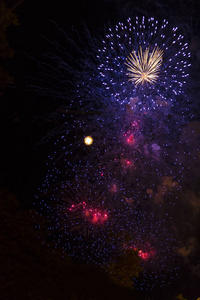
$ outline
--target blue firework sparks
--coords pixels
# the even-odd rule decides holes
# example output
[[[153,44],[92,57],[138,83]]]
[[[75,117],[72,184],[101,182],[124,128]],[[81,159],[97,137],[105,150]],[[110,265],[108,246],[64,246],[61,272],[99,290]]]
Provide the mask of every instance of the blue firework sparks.
[[[139,288],[153,289],[160,281],[160,275],[163,279],[163,286],[168,278],[167,258],[171,257],[170,271],[176,268],[175,260],[177,255],[172,246],[173,236],[165,227],[168,217],[161,207],[155,205],[151,193],[156,193],[157,186],[162,182],[164,176],[178,175],[174,165],[168,162],[169,152],[163,141],[167,142],[168,138],[153,128],[153,132],[159,140],[160,146],[151,138],[151,133],[144,129],[149,124],[149,119],[137,118],[125,119],[126,114],[122,109],[122,115],[118,114],[118,118],[109,113],[110,125],[110,130],[103,126],[104,122],[108,116],[87,116],[77,119],[72,118],[65,126],[65,132],[55,143],[55,150],[49,158],[48,171],[42,192],[41,209],[49,217],[49,226],[50,238],[67,253],[77,261],[101,265],[101,266],[115,259],[116,253],[126,251],[127,247],[135,247],[140,251],[153,251],[154,255],[144,262],[145,271],[143,276],[137,284]],[[90,134],[93,138],[93,143],[89,145],[84,144],[84,137]],[[160,269],[166,269],[167,277],[160,273]]]
[[[134,25],[129,17],[125,23],[118,23],[114,28],[110,28],[103,43],[103,47],[98,49],[99,53],[98,56],[100,62],[98,67],[99,73],[99,77],[104,87],[104,94],[106,98],[115,100],[121,103],[130,103],[133,97],[138,97],[137,104],[139,110],[147,110],[163,103],[173,105],[173,102],[178,101],[178,96],[184,97],[184,86],[189,75],[188,70],[190,64],[189,60],[190,54],[188,50],[188,44],[184,41],[184,37],[178,33],[178,27],[170,29],[166,20],[161,24],[153,18],[145,19],[145,16],[140,20],[136,17]],[[147,48],[150,55],[157,47],[163,52],[163,61],[159,70],[159,74],[156,81],[143,86],[127,80],[127,59],[133,51],[137,52],[141,49],[146,52]],[[136,54],[136,58],[141,62],[141,58]]]

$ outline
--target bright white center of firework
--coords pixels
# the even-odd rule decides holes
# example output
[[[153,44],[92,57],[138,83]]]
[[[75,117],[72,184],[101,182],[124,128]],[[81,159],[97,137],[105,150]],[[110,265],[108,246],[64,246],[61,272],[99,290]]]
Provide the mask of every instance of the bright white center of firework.
[[[86,136],[84,139],[84,143],[87,145],[91,145],[93,142],[93,138],[90,136]]]

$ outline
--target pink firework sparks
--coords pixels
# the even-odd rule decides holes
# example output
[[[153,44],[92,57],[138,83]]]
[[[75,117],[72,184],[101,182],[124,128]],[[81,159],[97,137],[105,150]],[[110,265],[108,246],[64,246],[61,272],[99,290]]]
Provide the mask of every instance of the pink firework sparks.
[[[73,212],[77,211],[81,209],[85,210],[86,206],[86,202],[82,201],[84,202],[81,202],[77,204],[73,204],[68,208],[69,212]]]
[[[133,134],[132,134],[128,136],[127,137],[127,142],[132,145],[136,144],[135,143],[135,140]]]
[[[83,202],[76,204],[72,204],[68,209],[69,212],[72,213],[76,213],[81,211],[83,216],[84,216],[85,220],[95,225],[103,225],[107,222],[108,218],[108,215],[106,211],[103,211],[99,209],[91,207],[85,202],[83,200]]]
[[[142,260],[146,261],[153,258],[154,257],[156,252],[155,251],[154,249],[144,250],[144,251],[139,248],[140,247],[134,246],[125,246],[126,251],[127,250],[131,249],[132,251],[132,249],[136,251],[137,251],[138,255]]]
[[[99,210],[95,208],[89,208],[84,211],[85,218],[91,223],[95,225],[103,225],[107,222],[108,216],[108,214],[104,211]]]

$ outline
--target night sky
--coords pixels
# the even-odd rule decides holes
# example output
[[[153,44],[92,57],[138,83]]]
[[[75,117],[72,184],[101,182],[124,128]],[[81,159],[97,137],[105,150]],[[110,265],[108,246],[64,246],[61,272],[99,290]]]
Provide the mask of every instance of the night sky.
[[[41,243],[45,235],[45,219],[31,211],[37,189],[41,186],[46,174],[46,159],[53,149],[52,143],[43,141],[49,132],[60,125],[59,120],[54,117],[54,112],[65,104],[63,99],[56,101],[50,97],[41,97],[27,88],[29,77],[33,77],[39,65],[39,58],[35,63],[27,57],[38,57],[38,51],[46,52],[48,47],[44,37],[51,38],[52,26],[51,21],[55,21],[66,33],[66,35],[73,38],[73,28],[82,33],[84,23],[88,28],[92,37],[97,38],[104,35],[105,29],[108,23],[113,25],[131,15],[152,15],[160,20],[167,18],[173,25],[181,27],[189,43],[193,65],[192,74],[193,84],[190,89],[190,93],[196,104],[194,126],[198,133],[197,137],[190,142],[197,146],[200,140],[199,129],[200,78],[199,74],[200,68],[200,1],[178,0],[161,1],[98,0],[94,1],[28,0],[21,1],[13,0],[6,0],[6,5],[18,16],[20,26],[10,26],[7,31],[7,38],[11,47],[14,51],[14,57],[9,59],[1,58],[0,63],[14,79],[13,83],[7,85],[1,96],[0,120],[1,124],[1,150],[0,205],[0,222],[2,231],[0,235],[1,257],[0,289],[1,299],[30,299],[47,300],[68,299],[72,300],[121,299],[147,299],[148,294],[136,292],[122,287],[114,283],[101,271],[97,267],[74,264],[67,256],[63,259],[60,248],[54,252]],[[183,258],[185,262],[184,273],[172,283],[171,293],[165,289],[148,299],[179,299],[196,300],[200,295],[200,223],[197,218],[195,222],[187,219],[188,225],[195,228],[195,243],[191,236],[186,236],[182,247]],[[196,200],[193,208],[199,217],[200,198],[199,181],[199,156],[198,162],[192,178],[185,180],[188,190],[193,191],[187,196]],[[37,224],[41,224],[43,236],[39,239],[37,232],[34,228]],[[182,293],[185,298],[175,298]],[[193,250],[186,254],[189,249]]]

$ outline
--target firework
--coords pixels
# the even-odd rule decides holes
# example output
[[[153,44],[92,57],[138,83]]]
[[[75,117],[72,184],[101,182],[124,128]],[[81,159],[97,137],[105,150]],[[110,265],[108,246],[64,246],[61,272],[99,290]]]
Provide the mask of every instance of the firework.
[[[99,60],[99,77],[102,83],[105,97],[122,103],[129,103],[133,97],[139,97],[136,106],[139,110],[154,108],[165,103],[172,105],[179,100],[179,96],[184,97],[184,87],[188,74],[189,60],[190,54],[188,50],[188,45],[184,41],[184,37],[178,33],[178,27],[170,29],[166,20],[161,24],[153,18],[145,19],[145,16],[140,20],[137,16],[134,24],[130,18],[124,23],[119,22],[114,28],[109,28],[108,32],[101,48],[99,48],[99,52],[97,56]],[[128,74],[129,80],[126,79]],[[150,83],[148,85],[143,83]]]
[[[134,26],[129,18],[125,24],[120,23],[114,28],[110,28],[106,37],[87,57],[86,52],[77,57],[77,68],[73,74],[76,92],[76,104],[72,101],[67,108],[62,108],[60,114],[55,115],[63,125],[52,133],[54,140],[54,151],[49,157],[46,179],[41,190],[40,212],[48,216],[49,236],[56,246],[61,246],[65,252],[77,261],[101,265],[116,260],[116,254],[123,253],[130,249],[136,249],[142,261],[144,272],[137,281],[137,288],[149,290],[157,285],[164,286],[166,282],[172,280],[172,272],[176,273],[176,254],[173,246],[175,242],[171,229],[171,219],[163,208],[166,194],[180,189],[180,179],[185,171],[177,157],[177,142],[179,138],[179,128],[185,121],[181,110],[172,109],[179,100],[185,101],[184,86],[188,77],[189,57],[188,47],[176,28],[169,30],[167,20],[160,25],[155,19],[136,18]],[[70,67],[62,62],[62,66]],[[169,205],[175,205],[173,200]],[[170,257],[171,264],[167,263]]]
[[[163,51],[162,51],[158,48],[154,48],[151,54],[149,52],[149,48],[147,49],[143,52],[141,46],[139,51],[138,52],[138,56],[134,50],[133,51],[127,58],[126,66],[127,65],[128,66],[127,71],[130,71],[126,74],[131,78],[129,80],[135,83],[135,85],[149,83],[151,84],[155,83],[158,77],[158,75],[162,62]]]

